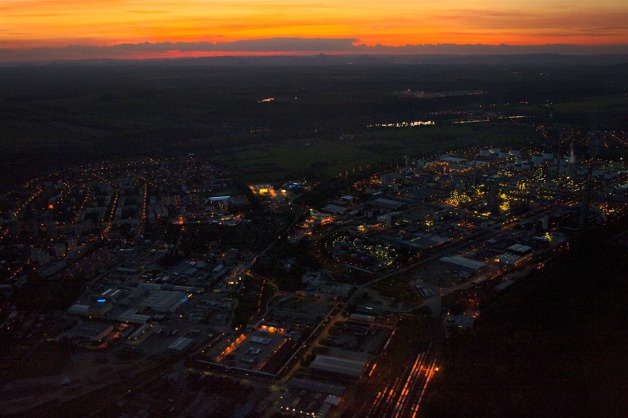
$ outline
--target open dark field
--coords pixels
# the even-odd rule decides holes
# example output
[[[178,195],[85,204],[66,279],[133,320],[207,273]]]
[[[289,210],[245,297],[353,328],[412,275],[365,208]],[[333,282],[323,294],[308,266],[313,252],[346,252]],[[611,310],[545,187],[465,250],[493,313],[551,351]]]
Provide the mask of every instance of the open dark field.
[[[627,285],[625,280],[627,264],[625,238],[622,245],[616,238],[617,231],[626,231],[626,220],[575,242],[573,251],[552,261],[545,270],[533,272],[530,277],[506,290],[502,295],[486,303],[474,329],[453,335],[447,342],[443,360],[444,368],[428,392],[423,417],[469,416],[474,417],[536,416],[573,417],[624,417],[627,404],[625,393],[628,383],[625,372],[628,365],[625,350],[628,339],[625,326]]]
[[[627,129],[628,70],[625,65],[577,67],[561,66],[556,67],[469,64],[427,65],[378,64],[307,66],[213,66],[202,60],[173,63],[154,61],[134,63],[74,63],[0,68],[0,165],[4,176],[0,188],[4,189],[40,173],[73,164],[110,159],[178,155],[192,152],[227,163],[248,176],[271,179],[306,174],[329,176],[356,167],[469,144],[523,143],[530,140],[534,124],[546,122],[552,113],[552,122],[585,129]],[[506,115],[528,114],[527,122],[516,125],[508,121],[488,124],[451,125],[452,121],[489,112]],[[481,95],[457,95],[427,99],[394,95],[395,91],[406,90],[432,92],[482,90]],[[374,124],[435,120],[438,125],[399,129],[367,127]]]

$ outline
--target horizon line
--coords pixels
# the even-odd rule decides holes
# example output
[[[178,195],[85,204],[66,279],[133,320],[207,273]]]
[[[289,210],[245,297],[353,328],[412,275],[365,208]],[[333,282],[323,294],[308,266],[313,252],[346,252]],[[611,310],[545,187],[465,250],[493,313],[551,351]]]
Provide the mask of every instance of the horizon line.
[[[354,38],[299,38],[275,37],[271,38],[218,42],[160,42],[122,43],[106,46],[73,44],[62,46],[42,46],[27,48],[0,48],[0,63],[20,62],[105,60],[131,60],[193,58],[229,56],[251,57],[256,56],[273,56],[344,55],[401,56],[424,55],[515,55],[528,54],[589,55],[628,55],[628,44],[602,44],[598,45],[557,43],[549,44],[532,44],[528,45],[467,43],[413,44],[394,46],[381,44],[367,45]]]

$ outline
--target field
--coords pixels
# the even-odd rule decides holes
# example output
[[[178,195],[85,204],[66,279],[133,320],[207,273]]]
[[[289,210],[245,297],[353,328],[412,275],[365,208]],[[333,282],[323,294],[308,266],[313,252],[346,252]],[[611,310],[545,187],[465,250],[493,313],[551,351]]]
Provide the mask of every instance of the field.
[[[6,189],[33,176],[70,165],[111,159],[186,155],[191,152],[222,162],[257,180],[278,179],[310,174],[326,177],[369,164],[395,161],[402,157],[443,152],[448,149],[473,145],[518,145],[530,141],[534,126],[547,118],[546,103],[555,103],[555,123],[598,129],[626,128],[626,99],[616,96],[628,88],[625,66],[591,67],[512,67],[497,65],[401,65],[385,64],[284,66],[216,66],[202,60],[175,62],[90,62],[0,68],[0,166],[4,175],[0,189]],[[506,121],[453,125],[454,120],[491,114],[516,115],[523,111],[531,117],[524,125]],[[479,95],[456,95],[426,99],[400,96],[397,92],[409,90],[431,92],[481,90]],[[439,125],[397,129],[368,127],[372,125],[437,119]]]
[[[517,146],[528,145],[526,139],[531,129],[514,126],[507,122],[488,126],[468,125],[464,126],[422,127],[395,129],[374,129],[360,137],[343,139],[342,141],[329,139],[304,139],[296,141],[289,141],[225,152],[216,159],[256,180],[272,180],[289,177],[298,177],[306,175],[323,176],[333,176],[372,164],[396,162],[407,156],[411,157],[445,152],[449,150],[467,147],[471,145],[488,145]]]
[[[561,112],[592,112],[596,113],[600,112],[613,111],[620,109],[625,110],[628,106],[628,97],[612,97],[610,98],[603,98],[601,99],[595,98],[587,100],[580,100],[556,103],[552,104],[552,108],[556,111]],[[542,105],[530,106],[523,106],[521,110],[534,111],[546,110],[549,107],[545,104]]]
[[[318,141],[314,140],[303,140],[296,143],[275,144],[264,147],[258,147],[239,151],[227,152],[219,158],[228,166],[238,170],[254,180],[274,180],[290,177],[299,177],[307,175],[317,175],[332,176],[357,166],[370,164],[379,160],[376,155],[358,147],[323,139]]]
[[[443,357],[443,371],[426,392],[425,416],[474,416],[493,417],[516,416],[623,416],[626,409],[625,389],[627,360],[624,351],[627,341],[625,330],[626,269],[625,246],[619,245],[614,237],[607,241],[596,234],[576,243],[572,252],[553,260],[544,270],[533,272],[527,279],[512,286],[497,298],[484,304],[481,315],[472,330],[453,335],[447,342]],[[607,229],[614,235],[625,223]]]

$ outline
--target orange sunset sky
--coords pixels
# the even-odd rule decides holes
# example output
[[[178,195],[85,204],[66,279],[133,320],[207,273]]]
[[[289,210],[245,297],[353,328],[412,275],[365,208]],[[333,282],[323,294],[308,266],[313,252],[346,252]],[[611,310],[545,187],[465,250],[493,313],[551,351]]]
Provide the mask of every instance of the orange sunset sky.
[[[66,51],[69,45],[85,47],[72,50],[71,57],[94,56],[94,46],[97,55],[122,54],[107,47],[122,44],[152,44],[186,42],[185,50],[191,55],[196,53],[193,43],[203,43],[199,50],[211,52],[213,45],[225,44],[221,51],[276,52],[303,50],[299,43],[265,48],[260,40],[275,38],[307,38],[311,40],[346,40],[337,44],[310,42],[307,51],[351,52],[351,46],[444,44],[531,45],[560,44],[591,45],[628,45],[628,0],[476,0],[472,1],[456,0],[242,0],[238,1],[174,0],[1,0],[0,7],[0,60],[11,58],[11,52],[40,49],[44,46]],[[146,49],[135,46],[132,53],[138,56],[163,53],[179,47],[170,45],[159,49],[154,46]],[[257,41],[254,47],[235,41]]]

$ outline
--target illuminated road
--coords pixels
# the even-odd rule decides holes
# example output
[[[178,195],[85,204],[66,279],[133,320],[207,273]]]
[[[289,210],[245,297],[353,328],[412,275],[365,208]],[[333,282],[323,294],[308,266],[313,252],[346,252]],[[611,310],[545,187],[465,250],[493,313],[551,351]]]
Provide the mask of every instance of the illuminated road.
[[[416,349],[409,353],[404,362],[405,366],[398,371],[397,376],[393,379],[389,379],[388,383],[378,387],[374,382],[378,377],[378,372],[375,366],[360,383],[360,387],[366,392],[361,399],[369,399],[368,403],[364,402],[355,409],[355,416],[368,417],[417,417],[426,390],[429,383],[438,369],[438,362],[440,355],[440,349],[441,331],[439,323],[435,323],[417,345]]]
[[[428,358],[427,352],[420,352],[410,367],[406,367],[400,377],[395,380],[392,385],[384,387],[378,394],[375,400],[370,406],[366,417],[410,417],[418,414],[419,406],[426,388],[434,373],[436,366],[436,358]]]

